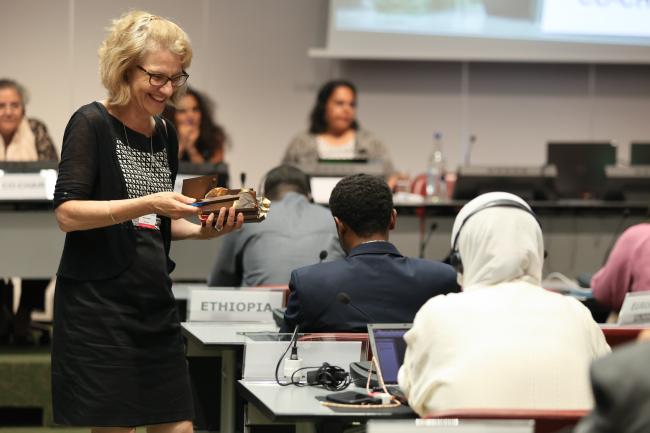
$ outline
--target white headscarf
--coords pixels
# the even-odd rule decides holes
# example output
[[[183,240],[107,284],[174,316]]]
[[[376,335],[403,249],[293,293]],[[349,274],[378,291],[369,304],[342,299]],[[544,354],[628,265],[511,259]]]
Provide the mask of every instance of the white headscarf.
[[[533,216],[522,210],[510,207],[493,207],[481,210],[472,216],[462,228],[457,243],[463,266],[463,274],[458,274],[458,281],[465,291],[506,282],[522,281],[541,286],[541,279],[544,250],[541,228]],[[503,192],[490,192],[477,197],[465,205],[458,214],[454,223],[451,240],[452,247],[457,234],[463,222],[473,211],[492,202],[506,199],[518,202],[530,210],[528,204],[516,195]]]

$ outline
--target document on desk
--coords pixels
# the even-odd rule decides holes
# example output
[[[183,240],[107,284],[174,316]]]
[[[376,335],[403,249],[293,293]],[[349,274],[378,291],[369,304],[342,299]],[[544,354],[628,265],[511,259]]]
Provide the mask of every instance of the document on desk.
[[[627,293],[620,311],[618,321],[618,325],[629,325],[650,324],[650,291],[641,291],[639,292],[631,292]]]

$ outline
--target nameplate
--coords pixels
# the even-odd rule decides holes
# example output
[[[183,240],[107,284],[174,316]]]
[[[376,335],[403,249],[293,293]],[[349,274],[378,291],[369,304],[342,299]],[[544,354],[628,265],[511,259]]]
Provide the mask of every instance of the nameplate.
[[[643,291],[639,292],[629,292],[626,296],[619,314],[618,325],[646,324],[650,324],[650,291]]]
[[[57,176],[55,170],[42,170],[41,173],[5,173],[0,176],[0,200],[52,200]]]
[[[487,409],[481,419],[460,419],[452,417],[447,418],[404,420],[370,419],[367,424],[366,433],[392,433],[396,432],[407,433],[484,433],[534,433],[535,421],[531,419],[524,420],[512,419],[488,419],[491,411]]]
[[[190,295],[190,308],[187,320],[192,321],[253,322],[273,322],[272,312],[274,308],[281,308],[284,294],[278,291],[253,291],[231,290],[216,290],[191,290]]]

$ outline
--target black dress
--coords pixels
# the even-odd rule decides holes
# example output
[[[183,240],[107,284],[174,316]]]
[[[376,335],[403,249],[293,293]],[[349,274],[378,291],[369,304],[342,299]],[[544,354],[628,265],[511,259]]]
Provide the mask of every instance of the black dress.
[[[54,420],[58,424],[105,427],[127,427],[189,420],[193,418],[192,398],[178,315],[171,289],[171,280],[168,274],[167,258],[161,233],[153,218],[154,225],[134,221],[135,229],[135,255],[130,266],[117,277],[93,281],[80,281],[58,276],[54,304],[54,335],[52,357],[52,377]],[[115,140],[117,159],[125,181],[129,198],[172,189],[166,147],[166,138],[158,132],[151,139],[127,128],[115,118],[108,117]],[[88,131],[78,130],[73,137],[89,137]]]

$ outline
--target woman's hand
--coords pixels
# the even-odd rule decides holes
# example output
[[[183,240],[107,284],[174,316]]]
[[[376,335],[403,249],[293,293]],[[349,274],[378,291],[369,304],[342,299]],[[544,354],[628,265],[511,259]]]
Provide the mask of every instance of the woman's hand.
[[[208,239],[229,233],[240,228],[244,221],[244,217],[243,213],[236,214],[236,211],[234,207],[228,208],[223,207],[219,211],[218,215],[210,214],[206,220],[202,224],[199,229],[199,233],[196,237],[199,239]]]
[[[175,192],[160,192],[147,196],[154,213],[168,217],[172,219],[178,219],[200,214],[201,211],[199,207],[191,206],[189,205],[197,200]]]
[[[182,156],[186,152],[192,162],[202,162],[203,159],[196,146],[200,131],[197,125],[186,123],[180,123],[177,130],[179,141],[179,156]],[[197,161],[200,157],[201,161]]]

